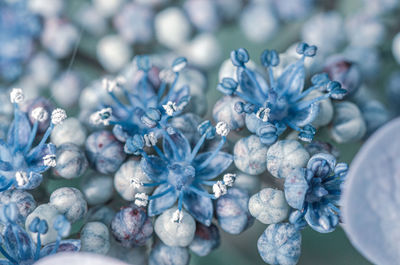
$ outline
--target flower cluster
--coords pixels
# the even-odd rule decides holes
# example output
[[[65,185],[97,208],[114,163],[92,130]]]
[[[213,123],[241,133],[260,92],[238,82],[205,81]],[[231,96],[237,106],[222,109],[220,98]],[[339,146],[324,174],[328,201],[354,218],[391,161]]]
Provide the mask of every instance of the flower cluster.
[[[93,124],[113,125],[113,133],[119,140],[125,142],[128,137],[138,134],[145,135],[148,143],[154,141],[154,132],[157,126],[165,127],[169,119],[181,113],[190,98],[188,85],[180,88],[175,87],[179,77],[179,72],[184,69],[187,63],[186,59],[182,57],[175,60],[170,68],[160,70],[154,67],[150,63],[150,58],[146,56],[141,56],[136,59],[138,70],[134,78],[130,77],[129,81],[125,78],[121,76],[113,80],[103,79],[103,86],[113,101],[111,104],[102,103],[102,109],[92,114],[90,118]],[[126,104],[119,99],[116,94],[116,90],[122,91],[123,98]]]
[[[32,110],[31,115],[34,121],[32,126],[26,114],[20,110],[19,105],[24,99],[24,95],[22,90],[18,88],[13,88],[10,94],[10,99],[14,106],[14,120],[9,128],[8,135],[6,141],[0,139],[0,169],[1,191],[15,188],[20,189],[33,189],[39,186],[43,178],[42,173],[46,171],[50,168],[56,166],[56,155],[55,157],[56,147],[52,144],[46,142],[55,126],[62,123],[66,118],[66,114],[64,110],[60,109],[55,109],[50,116],[44,108],[38,107]],[[36,138],[38,131],[39,124],[47,121],[47,119],[51,119],[50,124],[38,144],[32,148]]]

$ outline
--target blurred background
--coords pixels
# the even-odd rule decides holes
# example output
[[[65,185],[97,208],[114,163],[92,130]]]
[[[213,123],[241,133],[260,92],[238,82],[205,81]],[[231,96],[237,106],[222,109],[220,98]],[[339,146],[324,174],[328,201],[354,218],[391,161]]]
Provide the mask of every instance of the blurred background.
[[[0,95],[4,96],[10,87],[23,87],[29,99],[39,95],[47,96],[59,106],[68,108],[70,116],[81,114],[83,104],[78,102],[82,92],[93,82],[109,75],[117,75],[131,62],[135,55],[150,54],[157,60],[169,62],[178,55],[188,57],[189,65],[204,75],[206,81],[205,100],[199,100],[199,113],[208,119],[212,118],[212,106],[222,95],[215,89],[220,79],[219,75],[221,64],[228,59],[231,50],[243,47],[247,49],[252,59],[258,63],[259,56],[264,49],[275,49],[279,52],[291,54],[295,43],[302,40],[318,46],[318,55],[308,67],[309,74],[320,71],[329,55],[340,54],[360,65],[365,90],[372,94],[386,105],[391,105],[385,96],[392,79],[399,77],[400,45],[395,36],[400,30],[399,0],[199,0],[25,0],[0,0]],[[303,231],[302,253],[299,264],[371,264],[352,247],[341,227],[331,234],[320,234],[308,228]],[[203,258],[192,255],[191,264],[264,264],[257,251],[256,243],[266,226],[256,221],[254,225],[239,236],[228,235],[222,231],[222,245],[208,257]],[[350,162],[362,143],[338,145],[341,161]],[[48,179],[42,188],[48,193],[65,184],[78,186],[79,180],[71,181]],[[3,120],[9,119],[9,109],[0,105],[0,129]]]

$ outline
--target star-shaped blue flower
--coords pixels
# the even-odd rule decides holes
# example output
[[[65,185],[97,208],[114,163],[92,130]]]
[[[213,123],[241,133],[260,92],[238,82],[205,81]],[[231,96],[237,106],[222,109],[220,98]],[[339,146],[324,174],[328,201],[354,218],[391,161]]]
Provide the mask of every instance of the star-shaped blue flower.
[[[330,81],[326,74],[319,74],[314,76],[311,81],[313,86],[305,90],[304,88],[305,78],[305,72],[304,61],[306,57],[312,57],[316,54],[317,46],[310,46],[304,43],[300,43],[296,51],[303,56],[299,60],[287,66],[279,77],[274,76],[273,68],[279,65],[279,56],[275,50],[265,50],[261,56],[262,65],[267,69],[268,80],[258,71],[249,69],[246,64],[249,60],[249,56],[246,50],[242,48],[231,52],[231,58],[233,65],[237,67],[237,82],[231,78],[224,78],[222,82],[218,85],[217,89],[228,95],[235,95],[241,98],[245,102],[238,102],[235,106],[235,110],[240,113],[246,113],[246,125],[249,130],[259,136],[262,142],[269,145],[273,144],[282,133],[289,127],[299,132],[299,138],[304,141],[310,142],[315,134],[315,129],[311,124],[317,116],[319,109],[319,101],[329,98],[340,99],[345,95],[346,91],[342,89],[339,83]],[[308,100],[303,99],[314,90],[319,90],[326,93],[324,95]]]
[[[46,245],[42,249],[40,236],[46,234],[48,230],[48,226],[47,222],[36,217],[29,225],[29,230],[32,232],[37,233],[37,244],[35,244],[30,235],[18,224],[19,214],[18,209],[15,203],[4,205],[0,208],[0,222],[5,226],[1,234],[0,248],[0,252],[6,259],[0,259],[0,265],[31,265],[39,259],[49,255],[64,251],[79,251],[81,245],[80,240],[60,240],[64,237],[68,236],[71,226],[67,219],[62,215],[58,216],[54,223],[54,227],[58,234],[57,241]]]
[[[32,148],[34,142],[38,131],[39,122],[43,122],[48,119],[48,114],[43,108],[39,107],[32,111],[32,115],[35,121],[32,127],[26,114],[19,109],[18,103],[23,100],[23,94],[21,89],[13,89],[10,95],[12,103],[14,104],[14,119],[9,129],[6,141],[0,139],[0,192],[11,188],[24,189],[34,189],[42,182],[42,173],[56,165],[55,156],[56,152],[56,148],[52,143],[45,144],[55,125],[61,123],[66,117],[65,111],[60,109],[55,109],[51,115],[51,122],[46,132],[36,147]]]
[[[176,59],[170,68],[161,70],[158,78],[153,75],[158,72],[158,69],[152,67],[147,56],[137,56],[136,61],[138,70],[135,76],[130,78],[119,77],[114,80],[103,80],[103,85],[112,99],[112,104],[101,103],[101,110],[91,115],[91,120],[94,124],[113,125],[113,133],[120,141],[125,142],[127,138],[134,136],[136,134],[144,135],[155,130],[157,125],[165,126],[170,118],[180,114],[190,99],[190,91],[188,86],[184,86],[179,89],[175,87],[179,77],[179,72],[186,66],[187,62],[185,58],[181,57]],[[116,90],[121,90],[122,98],[116,94]]]
[[[179,222],[182,206],[198,221],[207,226],[211,225],[213,214],[213,205],[212,200],[226,193],[227,187],[232,185],[234,180],[234,175],[230,174],[225,175],[223,181],[212,181],[232,164],[233,159],[232,155],[220,150],[226,141],[226,136],[229,131],[227,123],[218,123],[215,129],[208,120],[199,125],[198,130],[202,136],[192,149],[186,137],[178,130],[170,127],[166,130],[162,130],[163,142],[163,152],[156,145],[154,148],[158,155],[148,155],[140,149],[144,146],[142,141],[137,137],[133,140],[134,144],[129,140],[130,150],[142,153],[141,166],[143,170],[154,183],[138,183],[133,179],[133,185],[157,186],[151,196],[141,193],[136,195],[136,199],[135,203],[139,206],[146,206],[149,201],[148,212],[149,216],[153,216],[158,215],[170,208],[178,201],[178,208],[175,221]],[[210,139],[214,137],[216,133],[221,135],[221,140],[215,150],[199,153],[200,150],[206,139]],[[212,186],[214,194],[209,194],[205,186]]]
[[[290,222],[299,228],[303,228],[307,224],[315,230],[321,233],[328,233],[334,230],[340,219],[340,211],[337,206],[342,192],[341,187],[347,173],[348,167],[346,163],[340,163],[336,164],[336,159],[332,155],[324,153],[320,153],[311,157],[306,168],[299,168],[294,170],[286,177],[284,186],[285,196],[288,203],[291,207],[295,209],[291,214],[289,218]]]

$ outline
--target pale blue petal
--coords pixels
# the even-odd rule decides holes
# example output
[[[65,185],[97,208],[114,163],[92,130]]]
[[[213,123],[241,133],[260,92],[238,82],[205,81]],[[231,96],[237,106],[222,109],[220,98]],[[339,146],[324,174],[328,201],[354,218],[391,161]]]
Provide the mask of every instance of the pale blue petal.
[[[196,179],[210,180],[215,178],[227,169],[231,164],[233,160],[233,155],[223,152],[218,152],[217,154],[204,169],[199,169],[199,166],[208,158],[213,154],[212,150],[211,152],[207,152],[199,154],[193,161],[193,165],[196,170]]]
[[[190,192],[185,192],[183,198],[183,204],[185,208],[190,214],[193,218],[194,218],[199,222],[207,226],[211,225],[211,223],[213,215],[213,204],[211,199],[207,197],[198,195],[198,194],[188,191]],[[202,190],[205,192],[208,192],[198,187],[196,188]]]
[[[172,207],[176,201],[178,196],[178,194],[174,188],[172,191],[158,198],[150,200],[148,208],[148,215],[150,216],[154,216],[158,215],[162,213],[166,210]],[[167,184],[162,184],[154,190],[153,195],[159,194],[165,191],[165,190],[169,189],[169,185]]]

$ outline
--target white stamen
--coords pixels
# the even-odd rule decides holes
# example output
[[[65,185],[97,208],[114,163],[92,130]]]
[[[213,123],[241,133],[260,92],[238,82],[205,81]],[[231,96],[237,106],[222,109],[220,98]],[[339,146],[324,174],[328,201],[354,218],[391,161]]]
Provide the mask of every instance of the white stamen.
[[[43,161],[45,166],[54,167],[56,166],[56,155],[50,154],[51,155],[47,155],[43,157]]]
[[[105,77],[102,81],[103,88],[107,90],[108,92],[112,92],[117,88],[118,84],[116,80],[111,80],[106,78]]]
[[[230,129],[227,123],[222,121],[220,122],[218,122],[216,126],[216,133],[219,135],[223,136],[227,136],[229,134],[230,130]]]
[[[17,185],[20,187],[26,185],[29,181],[28,176],[27,178],[27,173],[23,171],[17,171],[15,174],[15,178],[17,182]]]
[[[38,107],[34,109],[33,109],[31,113],[32,117],[39,122],[43,122],[47,120],[48,118],[48,112],[42,107]]]
[[[227,192],[227,188],[225,184],[221,181],[217,181],[217,183],[213,185],[213,191],[215,198],[219,198],[221,196],[226,194]]]
[[[177,223],[181,223],[183,218],[183,212],[180,210],[178,209],[173,213],[172,217],[172,221]]]
[[[104,108],[94,113],[90,116],[90,120],[93,124],[97,125],[102,124],[105,126],[108,126],[111,118],[112,116],[112,109],[110,108]]]
[[[223,181],[226,186],[231,187],[232,187],[236,179],[236,174],[228,173],[223,176]]]
[[[260,119],[264,122],[267,122],[269,118],[270,110],[269,108],[259,108],[256,114],[256,117]]]
[[[13,88],[11,92],[10,93],[10,99],[11,103],[19,103],[23,102],[24,98],[23,90],[20,88]]]
[[[169,101],[168,100],[167,104],[163,105],[163,107],[166,112],[168,116],[173,116],[175,112],[179,110],[179,108],[177,107],[175,102]]]
[[[135,202],[134,202],[137,206],[142,207],[146,207],[148,204],[148,195],[147,195],[144,193],[137,193],[135,196]]]
[[[131,184],[134,188],[138,189],[142,187],[143,185],[143,183],[136,178],[132,178],[131,180]]]
[[[147,134],[144,135],[145,145],[149,147],[154,146],[157,144],[157,138],[154,132],[149,132],[151,133]]]
[[[59,124],[61,124],[67,117],[65,110],[58,108],[54,110],[51,115],[51,122],[56,125]]]
[[[170,83],[174,82],[175,78],[175,74],[176,75],[174,71],[170,69],[164,69],[160,71],[159,76],[160,80],[166,83]]]

